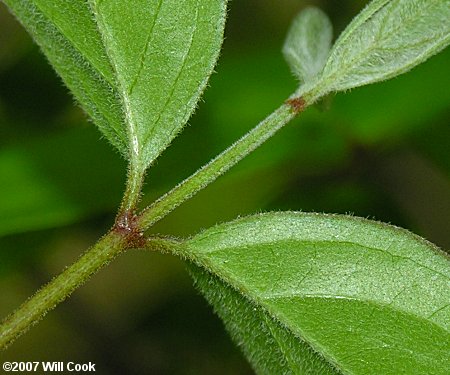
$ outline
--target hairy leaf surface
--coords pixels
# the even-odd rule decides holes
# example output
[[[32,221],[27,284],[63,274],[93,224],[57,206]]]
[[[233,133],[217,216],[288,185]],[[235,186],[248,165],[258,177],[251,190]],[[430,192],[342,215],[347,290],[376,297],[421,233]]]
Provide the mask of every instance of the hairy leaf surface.
[[[304,341],[287,330],[261,307],[253,303],[217,277],[197,266],[191,264],[189,269],[197,287],[203,294],[224,322],[227,329],[245,354],[255,371],[259,374],[319,374],[323,375],[340,374],[338,370],[332,367],[324,358],[319,355]]]
[[[302,83],[307,82],[316,77],[324,67],[331,47],[332,35],[332,25],[328,17],[324,12],[317,8],[307,8],[300,13],[294,20],[288,33],[283,49],[284,56],[292,71]]]
[[[449,258],[431,244],[404,230],[388,225],[352,217],[296,213],[274,213],[245,218],[210,229],[187,241],[183,254],[207,271],[196,271],[198,285],[225,320],[228,328],[244,350],[258,372],[266,374],[273,373],[274,356],[279,356],[285,374],[316,373],[321,369],[351,374],[375,373],[380,374],[425,374],[432,368],[435,374],[448,374],[448,351],[450,347],[450,319]],[[275,353],[264,361],[267,352]]]
[[[127,137],[119,95],[116,90],[113,71],[108,59],[87,1],[75,0],[5,0],[5,2],[39,45],[51,64],[60,76],[84,109],[93,120],[108,140],[125,156],[127,155]]]
[[[321,96],[331,91],[340,91],[388,79],[408,71],[431,56],[439,52],[450,43],[450,0],[374,0],[354,19],[344,31],[334,45],[317,86],[317,90]]]
[[[165,149],[185,124],[192,113],[212,71],[218,56],[222,40],[226,9],[226,0],[215,0],[204,2],[197,0],[106,1],[62,0],[5,0],[7,4],[32,35],[60,76],[109,141],[143,170]]]
[[[92,0],[91,5],[109,57],[116,75],[120,95],[122,99],[127,126],[131,157],[145,168],[163,151],[186,123],[192,113],[213,69],[222,43],[226,4],[225,0],[202,1],[198,0],[164,0],[140,1],[122,0],[106,1]]]

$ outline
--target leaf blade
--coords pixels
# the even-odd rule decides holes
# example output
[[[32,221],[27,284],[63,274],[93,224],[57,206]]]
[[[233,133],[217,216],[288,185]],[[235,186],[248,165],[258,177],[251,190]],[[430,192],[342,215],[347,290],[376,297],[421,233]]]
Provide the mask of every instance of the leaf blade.
[[[331,47],[332,35],[332,25],[327,15],[318,8],[309,7],[303,10],[293,21],[285,41],[283,48],[283,54],[293,73],[301,82],[305,83],[310,81],[318,75],[325,65]]]
[[[448,281],[449,277],[448,259],[431,245],[403,230],[378,223],[346,217],[292,213],[281,213],[256,216],[239,220],[210,229],[188,241],[183,255],[215,274],[290,330],[290,333],[304,340],[317,352],[345,373],[367,373],[367,366],[377,369],[378,373],[394,374],[405,369],[412,374],[420,374],[427,365],[439,374],[445,374],[448,368],[446,358],[443,354],[450,346],[450,321]],[[431,345],[437,340],[443,344],[438,347]],[[383,325],[383,318],[393,324]]]
[[[223,37],[226,8],[226,1],[216,0],[204,4],[195,0],[174,1],[170,0],[160,0],[156,2],[114,1],[105,2],[90,1],[108,54],[116,73],[127,121],[131,158],[143,169],[147,168],[169,144],[189,119],[204,89],[218,57]],[[124,23],[124,14],[127,18]]]
[[[262,309],[254,304],[219,278],[192,264],[189,264],[189,271],[194,280],[196,286],[202,293],[223,321],[229,333],[245,354],[257,374],[287,374],[291,373],[333,375],[340,374],[337,370],[333,368],[316,353],[305,343],[297,337],[288,332]],[[299,362],[294,359],[300,355],[308,357],[310,361]]]
[[[94,1],[7,0],[6,3],[32,35],[64,82],[109,141],[134,165],[138,165],[135,175],[140,175],[170,143],[188,120],[194,110],[217,60],[223,38],[226,9],[226,0],[215,0],[204,4],[195,0],[184,0],[182,4],[173,0],[145,1],[111,1],[102,3]],[[153,25],[146,22],[153,15]],[[98,7],[103,7],[104,14],[100,14]]]
[[[101,38],[92,19],[89,7],[85,2],[77,1],[69,1],[27,0],[23,1],[11,0],[4,0],[7,5],[32,36],[65,84],[72,92],[76,99],[109,141],[125,156],[127,152],[127,140],[122,118],[122,111],[115,87],[112,82],[112,71],[101,43]]]
[[[33,0],[36,6],[55,26],[80,53],[84,55],[86,59],[104,78],[109,84],[114,85],[114,73],[110,64],[99,33],[92,19],[92,15],[89,8],[85,2],[64,0],[57,1],[37,0]],[[80,30],[84,31],[81,34]]]
[[[450,14],[450,2],[446,0],[377,0],[371,2],[349,25],[339,38],[333,47],[320,79],[316,82],[317,87],[313,90],[321,96],[333,91],[342,91],[388,79],[408,71],[443,49],[450,43],[450,27],[448,21]]]

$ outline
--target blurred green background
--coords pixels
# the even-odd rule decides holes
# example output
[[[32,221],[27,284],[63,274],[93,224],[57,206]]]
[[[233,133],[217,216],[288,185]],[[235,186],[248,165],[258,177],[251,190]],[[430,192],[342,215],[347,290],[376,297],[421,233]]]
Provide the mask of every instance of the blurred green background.
[[[384,221],[407,228],[446,249],[450,248],[450,51],[446,50],[411,72],[388,82],[358,89],[328,99],[329,110],[311,108],[227,174],[155,226],[152,232],[184,237],[217,223],[252,213],[273,210],[298,210],[352,214]],[[5,316],[65,266],[72,262],[112,225],[123,188],[126,165],[82,113],[26,33],[0,3],[0,315]],[[99,374],[252,374],[251,370],[229,339],[220,322],[193,287],[182,262],[169,256],[131,251],[102,271],[0,356],[0,361],[93,361]],[[232,0],[224,46],[219,64],[198,110],[183,133],[161,157],[148,175],[145,200],[147,204],[189,175],[262,119],[287,98],[297,85],[279,51],[292,16],[306,5],[318,5],[331,16],[337,35],[365,3],[360,1]]]

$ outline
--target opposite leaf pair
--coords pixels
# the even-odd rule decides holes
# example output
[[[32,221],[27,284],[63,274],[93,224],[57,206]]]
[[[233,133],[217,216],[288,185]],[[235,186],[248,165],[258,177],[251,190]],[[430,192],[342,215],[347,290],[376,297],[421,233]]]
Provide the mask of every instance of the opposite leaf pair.
[[[63,80],[105,136],[130,162],[130,179],[134,180],[135,189],[139,189],[143,173],[164,150],[187,122],[196,105],[216,62],[222,42],[227,0],[201,1],[197,0],[113,1],[98,1],[4,0],[29,30]],[[331,92],[340,91],[390,78],[408,70],[444,48],[450,42],[450,25],[448,21],[450,0],[374,0],[348,26],[331,49],[332,27],[328,17],[320,10],[313,8],[305,9],[293,23],[283,50],[288,63],[302,84],[293,97],[303,96],[307,105]]]
[[[449,323],[448,258],[431,244],[398,228],[355,218],[290,212],[255,216],[218,226],[180,243],[167,243],[170,251],[190,261],[197,284],[216,309],[258,373],[271,374],[368,374],[425,374],[431,369],[436,374],[448,374],[446,358],[450,346]],[[32,34],[67,85],[106,137],[129,160],[130,170],[123,210],[127,214],[134,209],[139,197],[144,172],[168,145],[189,119],[216,61],[222,40],[226,8],[226,0],[84,1],[4,0]],[[244,137],[190,178],[132,219],[138,236],[151,225],[227,170],[295,116],[297,110],[313,103],[326,94],[376,82],[403,73],[445,47],[450,41],[450,0],[374,0],[352,22],[331,48],[332,29],[328,18],[319,10],[309,8],[296,19],[285,44],[284,53],[301,85],[291,98],[302,105],[292,108],[286,103]],[[129,227],[121,227],[117,226],[77,262],[22,306],[3,326],[8,335],[5,346],[58,303],[102,266],[130,245]]]

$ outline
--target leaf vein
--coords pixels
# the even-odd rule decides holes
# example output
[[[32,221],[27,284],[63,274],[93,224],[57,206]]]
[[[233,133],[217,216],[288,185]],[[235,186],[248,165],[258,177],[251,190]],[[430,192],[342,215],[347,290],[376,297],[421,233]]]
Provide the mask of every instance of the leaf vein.
[[[195,39],[195,35],[197,31],[197,28],[199,12],[198,7],[199,9],[200,0],[197,0],[196,14],[195,19],[193,26],[193,31],[191,35],[189,40],[189,44],[185,54],[184,54],[180,68],[174,81],[170,92],[164,104],[163,108],[159,111],[158,116],[156,120],[152,126],[150,130],[145,137],[143,143],[147,144],[152,137],[158,124],[160,121],[168,105],[172,98],[176,88],[178,82],[184,70],[187,61],[190,54],[192,50],[193,40]]]
[[[349,52],[344,50],[344,55],[340,57],[340,61],[346,61],[346,63],[339,66],[339,70],[335,71],[326,78],[332,82],[337,75],[346,76],[342,72],[347,72],[352,69],[355,63],[359,61],[364,61],[371,52],[376,51],[380,49],[379,47],[382,41],[386,39],[392,35],[397,33],[399,29],[403,28],[408,25],[414,22],[417,16],[414,14],[405,21],[397,23],[397,27],[395,27],[389,30],[389,33],[384,34],[383,38],[379,38],[377,42],[373,43],[369,48],[363,49],[352,58],[348,59],[345,58],[345,54]],[[368,19],[364,22],[369,22],[373,17],[384,10],[392,4],[385,4],[376,12]],[[434,2],[430,1],[427,8],[435,4]],[[389,16],[385,16],[383,20],[387,19]],[[358,27],[364,27],[362,24]],[[386,24],[386,21],[382,22]],[[386,27],[383,25],[383,29]]]
[[[310,241],[312,240],[298,240],[294,239],[292,240],[299,244],[309,244],[313,245],[318,244],[329,244],[352,245],[356,245],[360,246],[365,249],[383,253],[389,255],[393,259],[400,259],[410,261],[418,266],[426,269],[441,276],[442,277],[450,281],[450,276],[444,274],[421,263],[411,258],[406,256],[398,255],[392,253],[388,251],[388,248],[394,244],[392,242],[386,249],[378,248],[370,246],[356,242],[348,241],[326,240]],[[281,241],[276,240],[274,241],[265,241],[253,245],[275,245]],[[207,255],[211,255],[218,252],[230,250],[222,247],[223,248],[218,248],[208,251]],[[249,245],[243,245],[241,246],[237,246],[233,249],[239,250],[240,249],[246,249]]]
[[[160,12],[162,6],[163,0],[159,0],[153,21],[148,33],[144,47],[140,56],[140,64],[137,72],[129,87],[127,95],[131,96],[134,89],[142,73],[144,67],[146,54],[147,54],[150,43],[153,35],[153,31],[156,24],[159,18]]]

